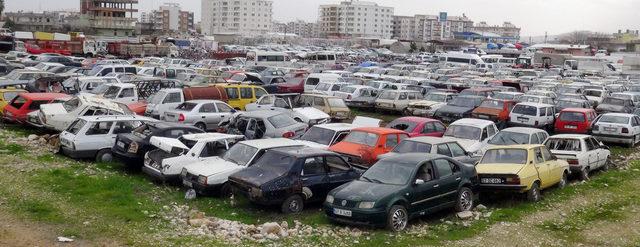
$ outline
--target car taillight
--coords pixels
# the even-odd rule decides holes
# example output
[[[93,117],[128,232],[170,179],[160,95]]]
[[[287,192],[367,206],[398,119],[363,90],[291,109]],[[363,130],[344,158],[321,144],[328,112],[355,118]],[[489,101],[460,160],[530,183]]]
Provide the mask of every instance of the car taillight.
[[[290,132],[286,132],[281,136],[284,138],[292,138],[295,134],[294,132],[288,131]]]
[[[622,133],[626,134],[630,132],[629,131],[628,128],[622,128]]]
[[[520,184],[520,180],[519,177],[515,176],[517,177],[507,177],[505,180],[506,183],[509,184]]]
[[[567,160],[568,164],[573,165],[579,165],[579,161],[576,159],[569,159]]]
[[[180,114],[178,118],[179,123],[180,122],[184,122],[185,120],[185,116],[182,114]]]

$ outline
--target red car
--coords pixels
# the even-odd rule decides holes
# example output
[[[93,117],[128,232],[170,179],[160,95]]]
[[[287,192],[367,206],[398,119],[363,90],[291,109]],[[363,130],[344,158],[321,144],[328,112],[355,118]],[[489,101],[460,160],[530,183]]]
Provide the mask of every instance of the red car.
[[[554,128],[556,133],[569,133],[588,134],[591,130],[591,126],[597,116],[597,112],[593,109],[579,108],[565,108],[560,112],[558,117],[555,122]]]
[[[442,137],[445,131],[446,131],[446,127],[441,121],[434,119],[419,117],[403,117],[397,119],[386,125],[386,128],[390,128],[395,129],[402,130],[408,133],[410,137],[430,136],[435,137]]]
[[[17,97],[12,100],[4,109],[4,118],[6,121],[20,123],[25,123],[26,121],[27,114],[40,109],[40,105],[52,103],[55,100],[66,98],[68,98],[71,96],[65,94],[59,93],[20,93]]]
[[[507,125],[510,118],[510,113],[517,102],[511,100],[489,99],[485,99],[480,105],[480,106],[473,110],[471,114],[473,118],[483,119],[488,120],[494,121],[500,129],[504,129]]]
[[[346,157],[350,163],[358,164],[368,167],[374,164],[377,160],[378,155],[384,154],[390,152],[398,143],[409,137],[406,132],[400,130],[380,127],[364,127],[353,129],[342,141],[330,147],[328,150],[339,153]]]
[[[278,93],[300,93],[300,94],[304,93],[304,88],[305,78],[290,78],[292,79],[288,79],[286,83],[283,83],[277,84]]]

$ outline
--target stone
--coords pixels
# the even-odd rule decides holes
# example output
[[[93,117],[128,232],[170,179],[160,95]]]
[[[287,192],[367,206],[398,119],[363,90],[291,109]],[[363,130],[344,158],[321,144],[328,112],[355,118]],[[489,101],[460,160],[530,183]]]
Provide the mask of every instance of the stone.
[[[257,233],[259,234],[253,234],[252,237],[257,240],[259,239],[263,239],[265,237],[263,236],[265,235],[261,234]]]
[[[59,236],[61,237],[57,237],[57,241],[60,242],[73,242],[74,240],[70,238]]]
[[[472,212],[468,211],[462,211],[464,212],[460,212],[456,214],[457,217],[463,220],[467,220],[473,218],[474,216],[474,214]]]
[[[192,212],[191,211],[190,219],[204,219],[205,217],[205,216],[204,212],[196,211]]]
[[[492,213],[493,212],[485,212],[483,215],[484,218],[488,218],[491,217]]]
[[[288,222],[284,221],[283,220],[280,224],[281,227],[285,229],[288,229]]]
[[[38,139],[38,136],[34,134],[32,134],[27,137],[28,141],[33,141]]]
[[[487,207],[482,204],[480,204],[476,206],[476,209],[479,211],[483,211],[487,210]]]
[[[204,226],[204,225],[208,225],[208,222],[211,222],[207,219],[190,219],[188,222],[189,225],[197,227]]]
[[[274,222],[263,223],[261,230],[261,234],[267,235],[274,234],[278,234],[282,231],[282,227],[276,223]]]
[[[266,238],[270,240],[278,240],[279,238],[277,235],[273,234],[268,234]]]

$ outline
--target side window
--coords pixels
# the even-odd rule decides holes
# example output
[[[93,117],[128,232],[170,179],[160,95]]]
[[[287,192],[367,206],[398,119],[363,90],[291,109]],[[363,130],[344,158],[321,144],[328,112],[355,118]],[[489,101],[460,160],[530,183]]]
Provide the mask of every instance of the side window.
[[[141,123],[136,121],[127,121],[123,122],[117,122],[115,128],[114,126],[113,134],[131,133],[133,130],[141,125]]]
[[[87,130],[86,135],[104,135],[108,134],[113,124],[113,122],[96,122]]]
[[[412,93],[408,94],[408,99],[411,100],[415,100],[416,98],[416,94]]]
[[[546,113],[545,108],[537,108],[538,112],[538,116],[546,116]]]
[[[488,138],[487,132],[487,128],[489,127],[484,127],[486,128],[483,128],[481,137],[481,141],[483,141]]]
[[[464,149],[457,143],[450,143],[448,144],[452,154],[452,157],[457,157],[466,156],[466,153]]]
[[[453,174],[453,171],[452,166],[448,160],[444,159],[436,159],[433,163],[438,173],[438,177],[441,178],[443,178],[449,176]]]
[[[263,88],[254,88],[255,92],[255,97],[258,98],[268,94]]]
[[[106,68],[102,70],[100,74],[102,75],[100,76],[104,76],[112,72],[113,69],[111,68]]]
[[[539,148],[535,148],[534,151],[534,156],[535,162],[536,164],[543,163],[544,161],[541,149]]]
[[[125,72],[125,73],[129,73],[136,74],[137,73],[137,69],[134,67],[126,67],[124,68]]]
[[[252,88],[240,88],[240,95],[242,99],[252,99],[253,97],[253,92]]]
[[[434,176],[434,174],[431,162],[426,162],[418,171],[416,177],[416,179],[420,179],[426,182],[426,181],[430,181],[433,180]]]
[[[117,73],[124,73],[124,68],[122,67],[116,67],[114,71]]]
[[[174,92],[176,93],[171,93],[167,95],[168,96],[164,99],[163,103],[177,103],[181,102],[181,97],[180,93]]]
[[[437,132],[445,132],[446,128],[442,123],[438,122],[434,123],[435,128]]]
[[[434,123],[426,123],[424,126],[422,133],[424,133],[424,134],[437,132],[436,129],[436,127]]]
[[[184,130],[180,129],[173,129],[165,132],[165,137],[173,138],[177,138],[185,134],[186,134]]]
[[[585,142],[587,151],[591,151],[596,149],[596,147],[593,142],[589,141],[589,139],[586,139]]]
[[[134,89],[132,88],[127,88],[123,89],[119,97],[121,98],[130,97],[134,97]]]
[[[338,143],[339,142],[343,140],[349,133],[350,132],[341,132],[343,133],[339,133],[335,139],[335,140],[332,144]]]
[[[350,168],[348,164],[346,163],[340,158],[336,156],[328,156],[325,158],[329,171],[329,173],[342,173],[349,170]]]
[[[492,136],[496,134],[496,130],[494,125],[490,125],[489,127],[488,125],[488,136]]]
[[[326,173],[326,171],[324,165],[323,158],[321,157],[313,157],[311,158],[307,158],[303,166],[302,176],[306,176],[321,175]]]
[[[546,133],[542,132],[539,132],[535,134],[538,136],[538,137],[540,141],[540,144],[545,143],[543,142],[547,139],[548,135]]]
[[[331,89],[331,91],[336,91],[340,90],[340,86],[338,85],[333,85]]]
[[[548,161],[552,160],[552,155],[548,149],[546,148],[541,148],[543,156],[545,160],[546,161]]]
[[[272,105],[274,102],[274,97],[270,96],[268,97],[264,97],[257,103],[260,105]]]
[[[87,109],[83,115],[84,116],[93,116],[95,114],[95,110],[94,108],[91,108]]]
[[[406,100],[407,98],[407,93],[401,93],[398,98],[398,100]]]
[[[541,142],[537,135],[536,134],[532,134],[531,137],[531,143],[529,144],[541,144]]]
[[[599,148],[600,146],[600,142],[594,138],[592,137],[591,137],[587,139],[587,141],[592,143],[594,147]]]
[[[289,107],[287,103],[284,99],[280,98],[278,98],[275,100],[274,107],[285,108],[289,108]]]
[[[239,95],[238,88],[230,87],[225,89],[228,97],[230,99],[239,99]]]
[[[226,147],[224,143],[218,142],[208,142],[210,143],[206,143],[204,148],[203,149],[200,154],[200,157],[209,157],[218,156],[222,154],[226,149]]]
[[[386,136],[386,138],[385,147],[390,148],[391,148],[395,147],[398,143],[399,142],[397,134],[390,134]]]
[[[314,105],[317,106],[325,106],[324,98],[319,97],[315,97],[317,98],[314,98]]]
[[[212,113],[216,112],[215,107],[216,106],[212,103],[207,103],[202,105],[199,110],[200,113]]]
[[[439,144],[437,147],[437,152],[438,154],[450,157],[452,157],[451,151],[448,146],[447,144]]]
[[[226,104],[222,103],[216,103],[215,105],[217,106],[218,112],[222,113],[226,113],[231,112],[234,110],[231,107]]]

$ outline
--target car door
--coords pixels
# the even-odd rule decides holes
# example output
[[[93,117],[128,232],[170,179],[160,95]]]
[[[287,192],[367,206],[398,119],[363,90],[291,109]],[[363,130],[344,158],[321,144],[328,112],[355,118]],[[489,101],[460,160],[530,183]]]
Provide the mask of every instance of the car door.
[[[244,130],[244,134],[247,140],[252,140],[256,138],[257,120],[252,118],[251,117],[248,121],[246,128],[246,130]]]
[[[220,120],[217,116],[216,108],[214,103],[206,103],[201,105],[196,116],[192,116],[197,119],[194,119],[194,123],[200,122],[204,122],[206,126],[206,129],[215,129]]]
[[[256,109],[255,110],[263,110],[272,109],[275,100],[275,96],[265,96],[261,98],[260,98],[255,105]],[[255,109],[248,109],[248,105],[247,107],[247,110],[253,110]]]
[[[418,169],[414,178],[410,181],[413,192],[409,194],[410,206],[410,214],[422,212],[423,215],[425,211],[438,205],[437,197],[440,191],[440,184],[436,177],[432,162],[428,161],[421,165]]]
[[[222,121],[229,117],[233,114],[234,110],[228,105],[224,103],[220,102],[216,103],[215,102],[216,109],[216,113],[212,116],[213,121],[211,123],[211,128],[218,128],[221,121]]]
[[[439,189],[438,195],[441,196],[437,203],[440,205],[455,202],[457,198],[457,191],[460,183],[462,179],[460,169],[457,165],[447,159],[443,158],[433,160],[434,169],[439,183],[438,191]]]
[[[547,186],[551,186],[559,182],[563,175],[564,169],[560,164],[557,159],[553,156],[546,146],[545,146],[538,148],[541,152],[545,161],[545,163],[549,168],[548,172],[549,176],[552,179],[548,182]]]
[[[632,126],[634,138],[635,142],[639,142],[640,140],[640,117],[636,116],[634,116],[632,122]]]
[[[85,139],[76,146],[83,150],[93,150],[97,151],[106,148],[113,147],[114,143],[110,137],[111,130],[113,125],[113,121],[104,121],[100,122],[93,122],[90,126],[85,133]]]
[[[597,168],[598,164],[598,152],[597,147],[599,146],[595,146],[594,143],[589,140],[589,138],[587,138],[583,140],[579,140],[581,141],[586,154],[585,155],[587,159],[587,163],[590,168],[590,170]]]
[[[325,162],[327,167],[328,175],[328,179],[329,183],[327,185],[327,192],[341,185],[354,179],[354,177],[350,174],[351,168],[341,157],[334,155],[325,156]]]
[[[452,155],[451,151],[449,147],[446,143],[441,143],[443,144],[438,144],[436,147],[436,153],[442,155],[449,157],[452,157]]]
[[[585,142],[591,142],[595,148],[595,150],[597,161],[591,169],[595,169],[601,167],[606,164],[607,158],[609,154],[609,150],[602,148],[599,141],[592,137],[585,138]]]
[[[312,201],[320,200],[324,199],[328,191],[328,187],[329,181],[324,158],[323,156],[316,156],[302,159],[302,170],[300,178],[303,187],[302,191],[306,198],[304,199]]]
[[[535,168],[537,170],[539,179],[541,184],[541,188],[545,188],[550,186],[553,180],[551,176],[551,163],[545,161],[540,147],[533,149],[533,154],[534,156],[532,160]]]

